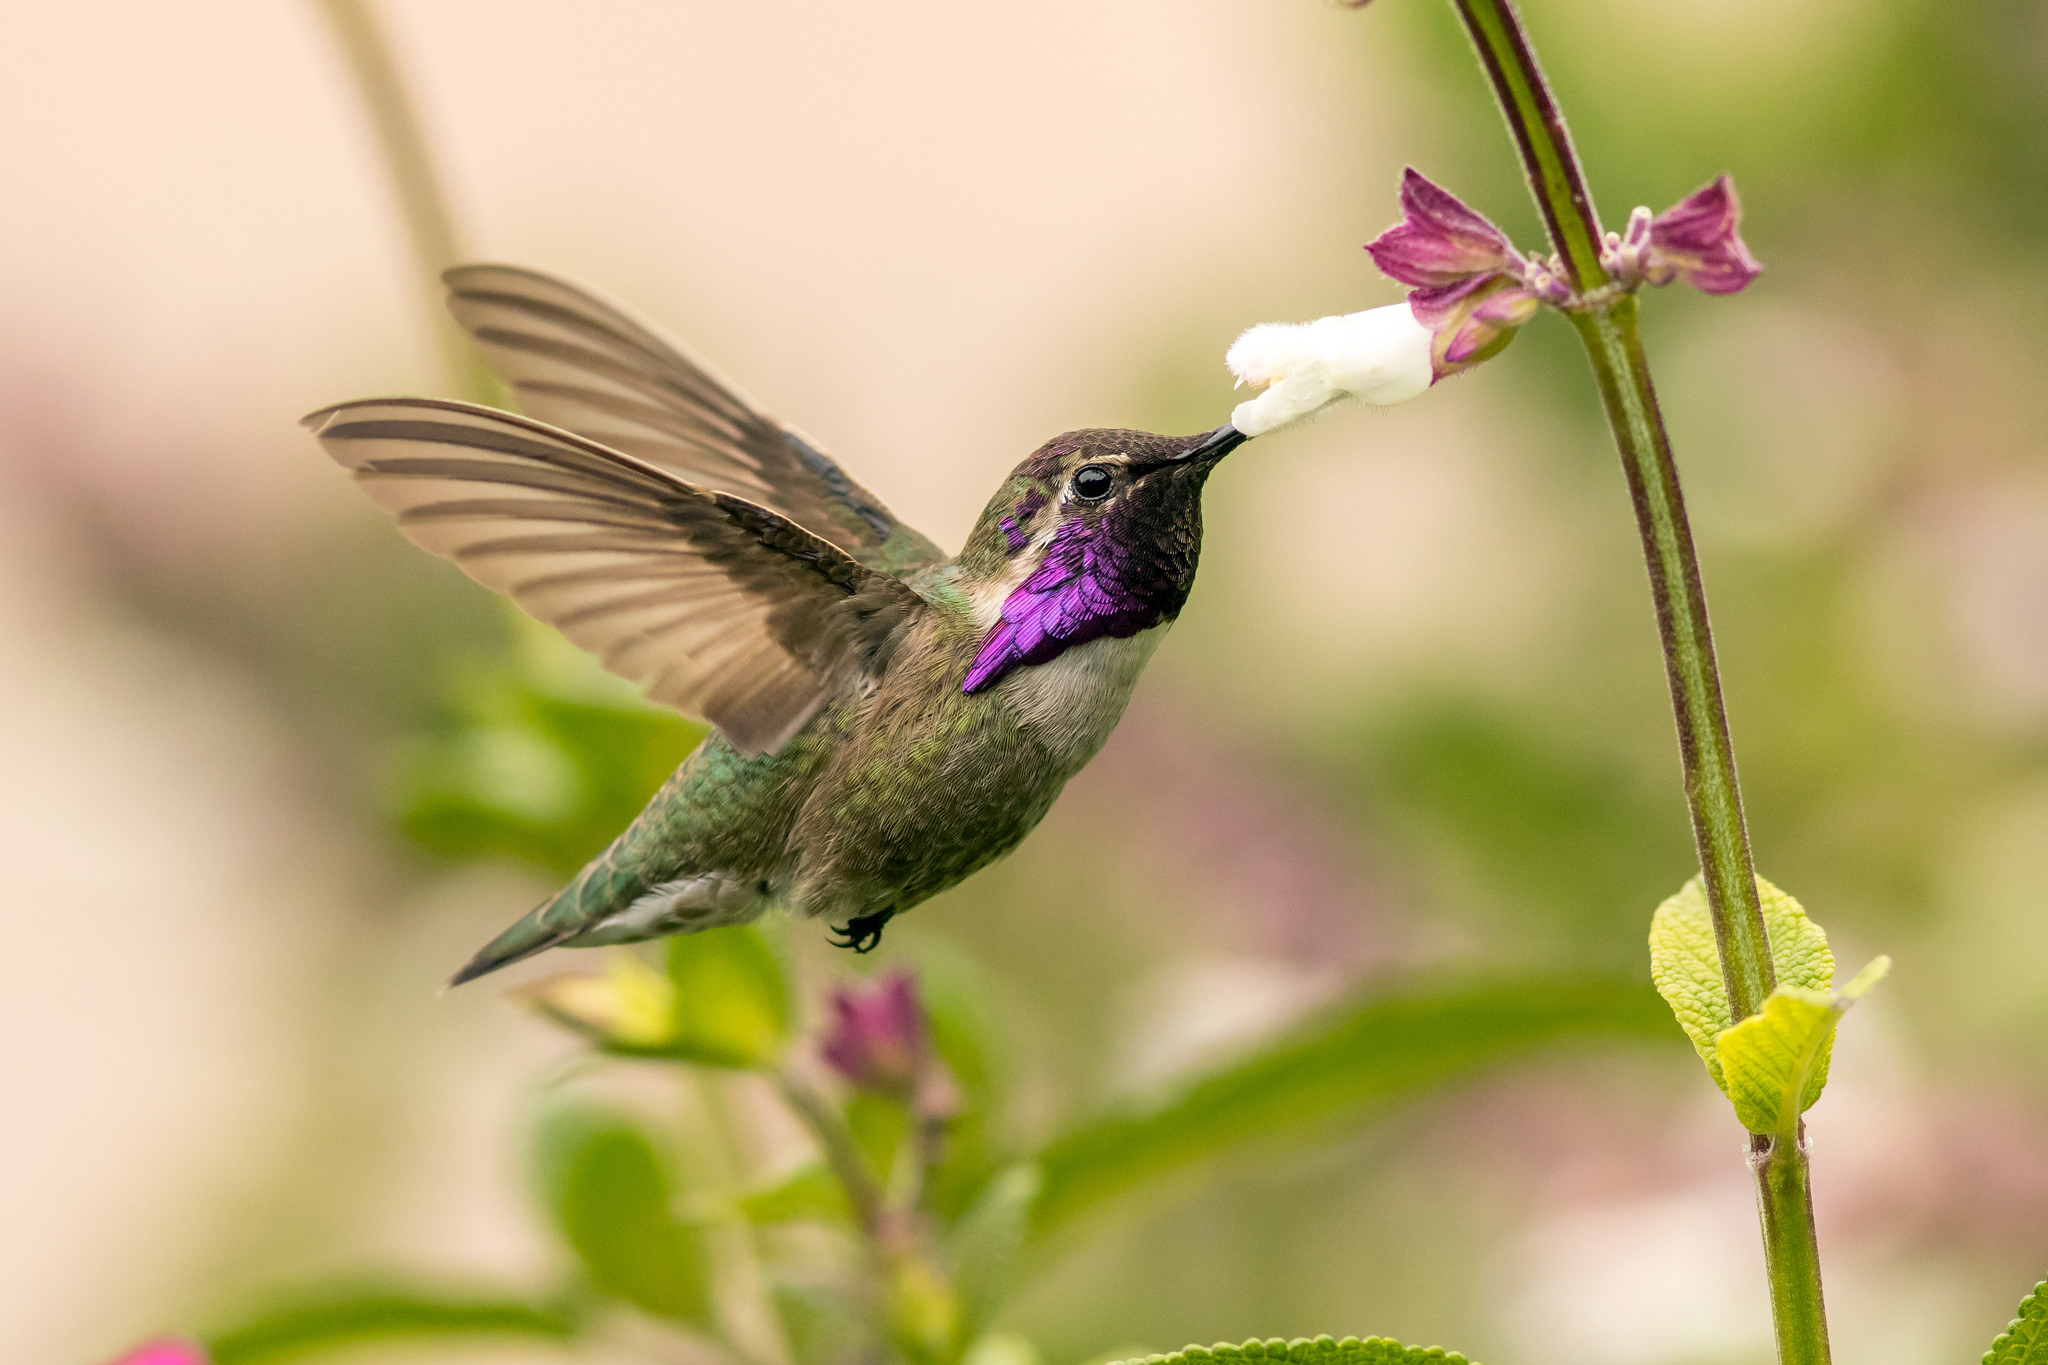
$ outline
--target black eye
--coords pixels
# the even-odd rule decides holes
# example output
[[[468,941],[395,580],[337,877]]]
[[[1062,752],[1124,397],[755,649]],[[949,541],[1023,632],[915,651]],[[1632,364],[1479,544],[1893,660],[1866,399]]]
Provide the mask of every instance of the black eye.
[[[1114,479],[1109,469],[1101,465],[1088,465],[1083,467],[1074,475],[1071,485],[1073,491],[1079,498],[1089,501],[1100,500],[1108,495],[1114,484]]]

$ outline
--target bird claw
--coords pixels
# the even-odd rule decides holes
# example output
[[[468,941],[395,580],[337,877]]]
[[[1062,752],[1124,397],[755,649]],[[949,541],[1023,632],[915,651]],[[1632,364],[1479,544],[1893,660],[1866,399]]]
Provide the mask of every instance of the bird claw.
[[[833,945],[862,954],[870,952],[880,943],[884,927],[894,915],[893,909],[852,918],[845,925],[831,927]]]

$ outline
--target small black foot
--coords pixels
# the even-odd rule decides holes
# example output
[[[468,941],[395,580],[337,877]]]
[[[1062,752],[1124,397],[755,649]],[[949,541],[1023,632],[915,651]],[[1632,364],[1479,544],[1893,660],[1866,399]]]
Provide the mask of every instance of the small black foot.
[[[885,910],[877,913],[855,917],[844,925],[832,927],[834,946],[850,949],[859,954],[869,953],[880,943],[884,927],[895,914],[895,910]]]

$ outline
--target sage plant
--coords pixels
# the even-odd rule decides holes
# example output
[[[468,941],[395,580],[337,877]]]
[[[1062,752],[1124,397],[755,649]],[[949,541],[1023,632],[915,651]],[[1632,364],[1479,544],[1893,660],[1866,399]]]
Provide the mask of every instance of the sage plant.
[[[540,1122],[540,1190],[577,1269],[558,1294],[459,1298],[416,1290],[338,1293],[208,1334],[204,1346],[166,1339],[138,1349],[120,1365],[263,1365],[377,1337],[484,1335],[578,1341],[633,1313],[689,1337],[727,1365],[819,1365],[858,1358],[921,1365],[1034,1365],[1035,1348],[996,1324],[1019,1259],[1092,1205],[1235,1144],[1445,1082],[1556,1036],[1642,1036],[1639,997],[1594,979],[1387,987],[1336,1007],[1261,1053],[1206,1075],[1157,1107],[1105,1113],[1034,1145],[1001,1135],[995,1071],[967,1019],[902,976],[830,990],[821,1027],[805,1032],[787,966],[755,928],[728,928],[670,941],[665,972],[620,953],[605,977],[563,976],[532,989],[529,1004],[587,1040],[594,1056],[655,1066],[696,1099],[708,1132],[674,1134],[636,1114],[583,1103],[557,1104]],[[1651,976],[1748,1135],[1780,1365],[1826,1365],[1830,1358],[1803,1114],[1821,1095],[1837,1021],[1889,968],[1882,956],[1838,988],[1827,937],[1793,898],[1756,875],[1702,586],[1677,470],[1637,324],[1641,289],[1681,283],[1715,296],[1740,293],[1761,270],[1742,240],[1736,187],[1724,174],[1660,213],[1639,206],[1616,231],[1604,228],[1566,126],[1512,0],[1452,0],[1504,115],[1549,236],[1544,250],[1521,250],[1484,215],[1414,169],[1400,183],[1400,220],[1367,245],[1377,267],[1409,290],[1405,303],[1340,317],[1251,328],[1228,352],[1231,371],[1261,389],[1232,415],[1248,436],[1302,421],[1349,397],[1380,404],[1407,401],[1499,355],[1542,309],[1562,313],[1583,343],[1626,475],[1655,603],[1700,871],[1650,917]],[[394,75],[360,0],[323,0],[353,55],[431,278],[454,249],[436,194]],[[1376,1337],[1321,1337],[1187,1349],[1150,1365],[1464,1365],[1462,1356]],[[511,700],[577,757],[604,761],[649,747],[648,719],[523,692]],[[746,1094],[778,1104],[805,1134],[813,1159],[773,1169],[747,1147],[731,1101]],[[2048,1365],[2048,1285],[2040,1287],[1985,1357],[1986,1365]]]

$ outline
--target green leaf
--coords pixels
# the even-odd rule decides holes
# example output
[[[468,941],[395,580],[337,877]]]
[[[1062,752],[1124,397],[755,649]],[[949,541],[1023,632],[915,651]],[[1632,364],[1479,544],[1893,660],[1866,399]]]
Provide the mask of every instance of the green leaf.
[[[1650,935],[1652,979],[1720,1088],[1728,1090],[1715,1051],[1715,1038],[1733,1024],[1703,879],[1696,876],[1655,910]],[[1831,989],[1835,965],[1824,932],[1806,916],[1798,902],[1759,876],[1757,884],[1777,981],[1782,985],[1825,993]]]
[[[1626,981],[1601,978],[1523,978],[1407,986],[1361,998],[1326,1014],[1259,1054],[1196,1081],[1177,1097],[1155,1107],[1112,1113],[1077,1127],[1052,1142],[1039,1154],[1044,1183],[1033,1217],[1033,1238],[1042,1238],[1112,1197],[1243,1144],[1314,1130],[1339,1118],[1350,1119],[1369,1105],[1429,1092],[1565,1036],[1651,1038],[1669,1034],[1665,1013],[1654,993]]]
[[[1890,958],[1877,957],[1839,994],[1781,985],[1766,999],[1764,1011],[1719,1034],[1714,1046],[1724,1085],[1740,1121],[1753,1133],[1792,1136],[1802,1113],[1817,1101],[1825,1084],[1832,1040],[1841,1015],[1889,971]]]
[[[953,1283],[963,1311],[965,1330],[972,1336],[991,1320],[1010,1289],[1013,1271],[1030,1225],[1032,1208],[1042,1188],[1042,1178],[1035,1164],[1027,1162],[1010,1166],[991,1178],[952,1234]]]
[[[540,1184],[549,1210],[596,1285],[655,1315],[692,1322],[705,1322],[708,1311],[704,1255],[697,1231],[675,1217],[673,1186],[659,1150],[631,1119],[613,1112],[581,1107],[566,1107],[544,1117],[538,1137]]]
[[[675,1032],[668,1050],[678,1057],[711,1065],[750,1068],[773,1066],[787,1037],[790,1009],[788,990],[780,964],[764,937],[754,927],[740,924],[669,939],[668,972],[675,989]]]
[[[1405,1345],[1387,1338],[1346,1338],[1338,1340],[1325,1335],[1310,1339],[1251,1341],[1238,1345],[1220,1344],[1206,1348],[1190,1347],[1168,1355],[1154,1355],[1118,1365],[1467,1365],[1466,1357],[1437,1347],[1424,1348]]]
[[[2043,1281],[2020,1304],[2015,1318],[1982,1359],[1982,1365],[2048,1365],[2048,1281]]]
[[[509,857],[535,863],[566,876],[577,870],[637,814],[651,794],[706,733],[704,727],[648,706],[567,695],[535,678],[532,664],[503,666],[462,679],[449,689],[442,720],[432,732],[410,740],[398,753],[388,803],[401,832],[431,853],[453,858]]]
[[[802,1166],[783,1180],[738,1199],[738,1207],[748,1219],[758,1224],[769,1224],[807,1220],[840,1223],[851,1221],[851,1211],[842,1186],[824,1165]]]
[[[376,1288],[352,1288],[268,1310],[209,1335],[204,1342],[214,1365],[270,1365],[368,1341],[429,1337],[478,1336],[522,1336],[567,1340],[577,1337],[580,1321],[565,1309],[511,1299],[476,1299],[432,1296],[414,1291]]]

